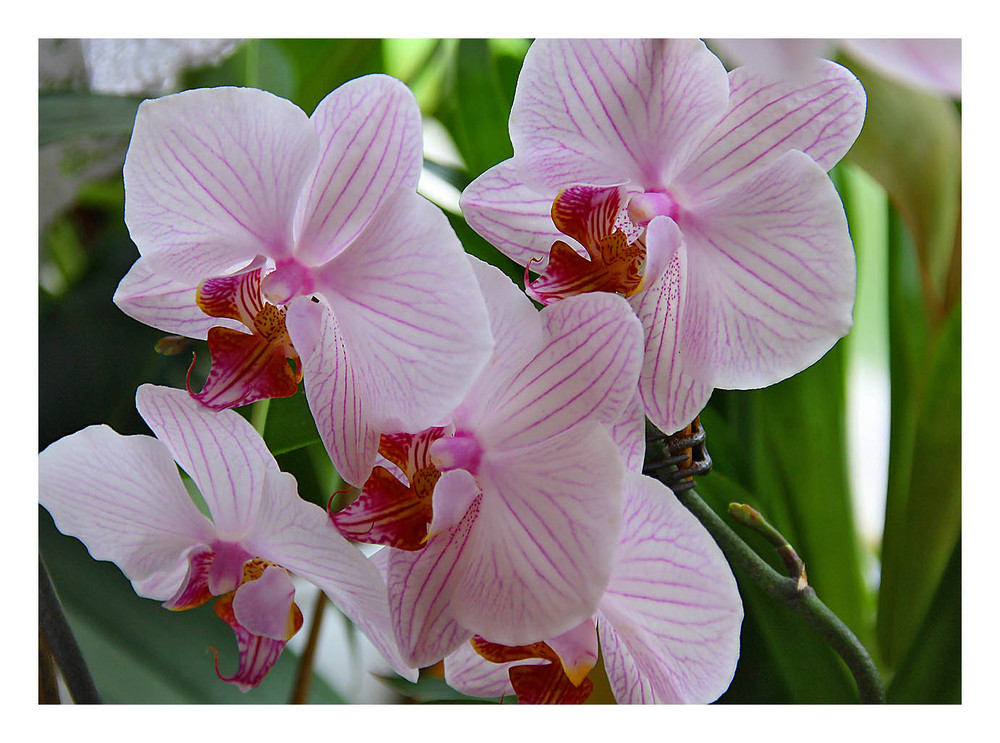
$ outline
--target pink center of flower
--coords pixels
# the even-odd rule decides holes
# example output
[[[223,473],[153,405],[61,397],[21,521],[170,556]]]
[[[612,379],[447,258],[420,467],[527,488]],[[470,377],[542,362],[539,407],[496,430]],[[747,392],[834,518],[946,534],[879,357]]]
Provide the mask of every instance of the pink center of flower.
[[[454,436],[436,440],[430,447],[430,457],[436,468],[442,472],[457,469],[463,469],[474,475],[477,474],[483,451],[482,446],[473,433],[464,431],[457,431]]]
[[[638,226],[645,227],[657,216],[668,216],[676,222],[680,214],[680,205],[669,193],[658,191],[650,191],[633,196],[630,200],[628,206],[628,214],[631,220]]]
[[[309,268],[297,262],[293,257],[278,265],[276,269],[263,278],[261,285],[262,293],[267,300],[279,305],[285,304],[294,297],[311,293],[315,289]]]

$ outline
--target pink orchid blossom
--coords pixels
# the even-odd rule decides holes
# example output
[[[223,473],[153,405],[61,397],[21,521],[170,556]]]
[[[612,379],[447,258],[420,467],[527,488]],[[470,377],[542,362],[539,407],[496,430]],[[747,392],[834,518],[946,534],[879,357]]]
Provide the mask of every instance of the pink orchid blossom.
[[[126,223],[141,255],[119,286],[114,301],[130,316],[171,333],[208,340],[213,365],[198,399],[211,408],[222,409],[294,393],[301,378],[321,436],[339,473],[349,482],[362,484],[370,473],[381,429],[423,429],[456,407],[492,351],[485,307],[459,241],[441,211],[414,192],[422,164],[421,117],[416,101],[404,84],[386,75],[370,75],[349,82],[325,97],[310,118],[291,102],[256,89],[224,88],[192,90],[144,102],[139,108],[125,165]]]
[[[519,79],[509,122],[515,156],[482,174],[463,192],[461,207],[471,227],[538,277],[526,287],[537,300],[550,303],[584,291],[615,292],[626,296],[644,325],[646,345],[639,390],[647,417],[666,433],[682,429],[703,408],[714,388],[747,389],[773,384],[813,364],[851,327],[856,263],[842,203],[826,172],[845,154],[860,132],[865,110],[865,93],[850,71],[830,62],[819,62],[792,85],[740,69],[727,74],[721,62],[698,40],[539,40],[529,49]]]
[[[439,661],[476,633],[516,646],[565,632],[592,614],[607,584],[611,556],[620,526],[623,464],[610,430],[632,403],[642,357],[641,325],[625,301],[608,293],[575,297],[537,311],[526,296],[497,268],[470,258],[488,305],[497,350],[465,399],[444,425],[423,432],[381,437],[385,466],[377,467],[358,500],[331,518],[346,537],[390,546],[383,555],[394,632],[406,663],[421,667]]]
[[[370,561],[332,529],[322,509],[299,498],[294,477],[281,471],[259,435],[243,417],[232,411],[210,411],[181,390],[143,385],[136,393],[137,408],[156,436],[122,436],[106,426],[92,426],[51,444],[39,456],[39,501],[52,515],[61,532],[82,539],[94,558],[116,562],[140,596],[162,601],[166,609],[179,610],[195,607],[217,597],[215,611],[234,631],[239,649],[239,667],[234,675],[220,677],[245,691],[259,684],[302,623],[289,571],[316,584],[372,641],[400,673],[415,679],[415,672],[402,662],[391,635],[384,581]],[[178,465],[190,476],[208,507],[208,518],[199,511],[178,474]]]
[[[614,697],[621,704],[652,703],[709,703],[727,690],[736,668],[743,611],[735,580],[726,560],[710,535],[664,484],[631,471],[626,475],[623,526],[614,554],[611,578],[594,616],[564,634],[526,648],[507,648],[478,636],[445,659],[445,678],[453,688],[472,696],[500,696],[516,693],[520,703],[579,703],[587,697],[593,685],[586,676],[596,663],[598,641]]]

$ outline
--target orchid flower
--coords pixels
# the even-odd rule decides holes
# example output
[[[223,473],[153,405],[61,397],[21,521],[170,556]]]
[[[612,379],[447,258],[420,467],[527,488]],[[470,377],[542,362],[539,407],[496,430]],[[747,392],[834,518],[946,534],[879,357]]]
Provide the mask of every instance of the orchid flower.
[[[608,581],[611,557],[621,521],[623,462],[609,430],[630,408],[642,358],[641,326],[624,299],[606,294],[576,297],[538,311],[502,271],[470,258],[487,303],[497,349],[465,399],[443,425],[412,434],[382,435],[380,451],[386,459],[365,485],[358,500],[331,517],[344,536],[391,547],[383,551],[393,628],[406,664],[423,667],[439,661],[476,633],[516,646],[562,633],[592,615]]]
[[[743,611],[735,580],[725,558],[706,530],[664,484],[630,470],[626,475],[623,526],[614,554],[610,581],[594,616],[566,633],[527,647],[508,647],[476,636],[445,659],[445,680],[458,691],[475,696],[499,696],[515,693],[520,703],[579,703],[586,699],[593,686],[587,676],[598,658],[598,637],[610,686],[618,703],[708,703],[728,689],[737,665]]]
[[[861,129],[865,107],[864,90],[844,67],[820,61],[793,85],[739,69],[727,74],[721,62],[699,40],[541,41],[532,44],[520,73],[509,123],[515,155],[479,176],[463,193],[461,207],[471,227],[539,278],[527,281],[527,291],[544,304],[587,291],[614,292],[626,296],[645,327],[645,358],[638,389],[648,418],[668,434],[686,426],[703,407],[714,388],[754,388],[773,384],[813,364],[850,328],[855,290],[855,259],[842,204],[826,172],[846,153]]]
[[[383,578],[362,553],[332,529],[322,509],[299,498],[294,477],[281,471],[254,428],[235,411],[210,411],[182,390],[143,385],[136,393],[137,408],[156,436],[121,436],[107,426],[92,426],[53,443],[39,455],[39,501],[52,515],[60,532],[82,539],[94,558],[116,562],[140,596],[160,600],[168,610],[195,608],[216,596],[215,611],[234,631],[239,649],[239,667],[234,675],[220,677],[245,691],[259,684],[302,623],[289,571],[317,585],[372,641],[400,673],[415,679],[414,671],[403,663],[392,639]],[[190,477],[207,505],[208,517],[198,510],[179,474],[178,464]]]
[[[422,429],[444,416],[459,403],[492,351],[485,307],[459,241],[441,211],[414,192],[422,164],[421,119],[417,103],[405,85],[386,75],[370,75],[348,82],[327,96],[310,117],[290,102],[260,90],[240,88],[198,89],[141,103],[125,164],[126,222],[141,255],[118,287],[114,300],[128,315],[167,332],[207,340],[213,358],[209,375],[197,398],[213,409],[231,408],[265,398],[293,394],[301,378],[320,434],[339,473],[350,483],[363,484],[372,470],[380,430]]]

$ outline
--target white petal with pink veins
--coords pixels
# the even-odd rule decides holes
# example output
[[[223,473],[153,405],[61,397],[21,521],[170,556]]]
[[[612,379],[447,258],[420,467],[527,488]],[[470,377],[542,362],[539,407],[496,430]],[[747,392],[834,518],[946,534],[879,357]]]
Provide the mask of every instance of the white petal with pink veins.
[[[401,82],[387,75],[367,75],[340,86],[320,102],[311,118],[319,137],[320,159],[306,186],[296,214],[296,258],[305,265],[316,265],[327,261],[357,237],[382,203],[400,188],[415,190],[422,164],[422,135],[420,110],[410,90]]]
[[[59,530],[84,541],[94,559],[114,561],[133,583],[139,595],[164,601],[174,594],[186,576],[188,565],[187,554],[194,547],[213,542],[215,531],[210,521],[198,511],[182,483],[175,463],[166,447],[154,438],[147,436],[122,436],[105,426],[92,426],[50,444],[39,456],[39,501],[52,515]]]
[[[695,210],[683,226],[689,264],[683,323],[685,364],[694,376],[715,387],[745,389],[770,385],[806,368],[828,351],[851,328],[856,276],[854,253],[843,208],[836,190],[822,168],[801,152],[791,151],[725,197]]]
[[[608,588],[597,616],[602,654],[615,697],[619,704],[650,703],[706,703],[714,700],[729,687],[738,660],[742,605],[730,567],[712,538],[696,518],[679,503],[667,487],[650,478],[633,474],[626,475],[625,516]]]
[[[573,183],[607,185],[630,180],[648,189],[668,184],[677,166],[687,160],[694,148],[725,111],[729,91],[725,70],[720,61],[698,40],[539,40],[531,45],[521,71],[511,113],[510,130],[519,174],[525,183],[540,191]]]
[[[209,509],[220,539],[227,541],[238,541],[253,524],[260,501],[264,475],[268,469],[277,470],[277,464],[259,435],[247,420],[234,411],[214,411],[205,407],[184,390],[153,386],[146,384],[137,389],[136,407],[142,417],[196,484]]]
[[[292,221],[298,196],[318,154],[318,137],[306,114],[292,103],[263,91],[247,88],[193,89],[140,104],[124,169],[127,198],[125,217],[131,236],[143,256],[151,259],[158,271],[178,280],[218,275],[259,255],[278,257],[291,253]]]
[[[360,488],[373,469],[380,433],[371,427],[369,409],[352,355],[346,346],[339,325],[326,305],[301,296],[289,305],[286,320],[286,328],[303,364],[303,377],[307,399],[319,433],[336,470],[344,480]]]
[[[464,251],[442,211],[413,192],[400,191],[388,199],[358,238],[331,261],[313,272],[318,292],[330,303],[375,426],[415,432],[436,424],[460,403],[491,354],[493,346],[485,304]]]

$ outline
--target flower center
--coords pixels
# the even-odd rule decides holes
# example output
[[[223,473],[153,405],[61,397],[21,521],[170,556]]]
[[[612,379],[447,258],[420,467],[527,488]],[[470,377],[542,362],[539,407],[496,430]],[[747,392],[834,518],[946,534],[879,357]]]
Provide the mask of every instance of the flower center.
[[[474,475],[477,473],[483,452],[482,446],[473,433],[464,431],[457,431],[454,436],[436,440],[430,447],[430,457],[435,467],[442,472],[457,469],[463,469]]]
[[[634,195],[628,203],[628,214],[631,220],[638,226],[645,227],[657,216],[668,216],[676,222],[680,214],[680,205],[668,192],[651,191]]]
[[[293,257],[277,266],[275,270],[265,276],[261,283],[261,290],[264,297],[275,304],[285,304],[296,296],[312,293],[314,287],[309,268],[297,262]]]

